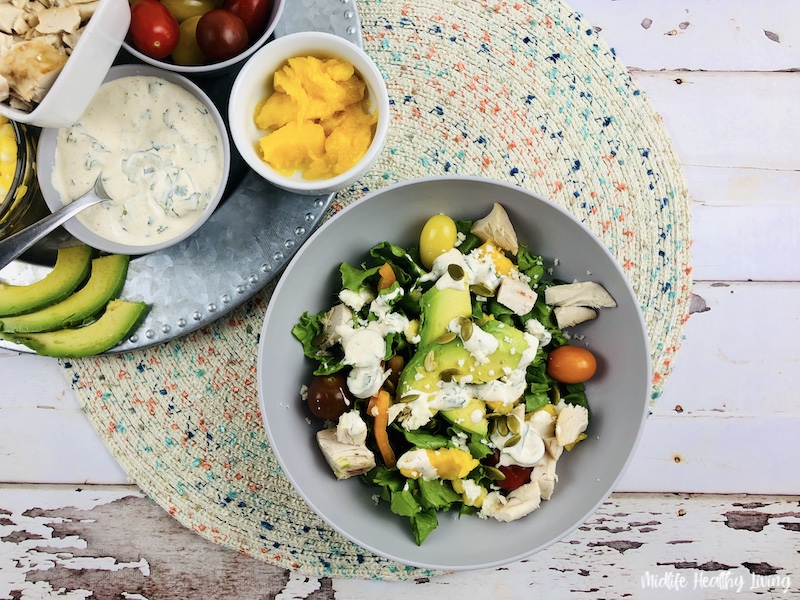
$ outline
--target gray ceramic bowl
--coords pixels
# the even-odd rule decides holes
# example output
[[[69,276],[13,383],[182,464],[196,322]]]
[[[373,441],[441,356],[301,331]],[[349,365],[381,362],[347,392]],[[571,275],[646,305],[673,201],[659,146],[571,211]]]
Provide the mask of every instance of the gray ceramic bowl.
[[[522,559],[556,542],[582,524],[611,493],[633,455],[646,418],[650,389],[650,357],[644,322],[634,294],[620,267],[595,235],[562,208],[523,189],[487,179],[443,177],[404,182],[370,194],[331,218],[307,241],[287,267],[270,301],[262,332],[258,366],[261,410],[271,445],[285,473],[301,496],[331,527],[358,544],[378,554],[414,566],[434,569],[461,570],[491,567]],[[496,200],[506,208],[521,242],[548,260],[559,259],[553,275],[566,281],[590,279],[604,285],[619,304],[616,309],[603,309],[597,318],[573,329],[598,357],[598,372],[586,386],[592,417],[588,439],[558,461],[558,479],[552,499],[528,516],[510,523],[439,514],[439,526],[420,547],[415,544],[406,519],[393,515],[384,501],[377,507],[371,497],[377,491],[355,478],[337,482],[314,441],[319,422],[309,423],[298,390],[310,380],[314,365],[304,357],[300,343],[290,333],[303,311],[313,314],[334,304],[339,276],[338,267],[343,260],[358,265],[372,246],[386,239],[404,246],[416,244],[421,227],[431,215],[441,212],[456,218],[478,219],[487,214]]]

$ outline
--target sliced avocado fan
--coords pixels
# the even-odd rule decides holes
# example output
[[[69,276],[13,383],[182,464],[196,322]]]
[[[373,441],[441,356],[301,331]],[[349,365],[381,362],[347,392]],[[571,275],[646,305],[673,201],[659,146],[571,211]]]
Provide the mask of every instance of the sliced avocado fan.
[[[110,300],[104,312],[97,321],[82,327],[48,332],[16,334],[0,333],[0,337],[9,341],[25,345],[41,355],[62,358],[74,358],[90,356],[105,352],[121,342],[138,323],[145,313],[148,304],[141,302],[132,302],[120,300]]]
[[[102,311],[109,301],[117,297],[124,285],[130,258],[125,255],[115,254],[92,259],[90,277],[83,287],[62,301],[33,312],[9,317],[0,318],[0,331],[7,333],[47,332],[81,325]]]
[[[0,316],[6,316],[17,315],[34,311],[46,306],[59,302],[71,294],[86,278],[90,270],[93,249],[84,245],[80,245],[58,249],[57,259],[53,270],[41,280],[26,286],[19,286],[0,284]]]

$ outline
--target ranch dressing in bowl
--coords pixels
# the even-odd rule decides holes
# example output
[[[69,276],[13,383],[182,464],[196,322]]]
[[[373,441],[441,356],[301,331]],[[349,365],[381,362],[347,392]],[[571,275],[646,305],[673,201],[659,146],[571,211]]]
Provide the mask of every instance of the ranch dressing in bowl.
[[[89,230],[104,238],[129,246],[150,246],[180,236],[198,222],[219,191],[225,171],[225,151],[221,132],[209,108],[188,89],[155,75],[132,75],[110,80],[102,85],[87,109],[75,124],[58,130],[51,186],[66,200],[73,200],[92,188],[97,177],[101,175],[105,189],[112,200],[86,209],[76,218]]]

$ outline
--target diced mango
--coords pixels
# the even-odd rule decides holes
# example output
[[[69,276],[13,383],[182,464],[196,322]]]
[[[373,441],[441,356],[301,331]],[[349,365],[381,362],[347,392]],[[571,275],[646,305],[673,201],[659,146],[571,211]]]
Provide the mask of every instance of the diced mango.
[[[461,479],[467,476],[472,470],[478,466],[479,461],[471,456],[469,452],[456,448],[446,448],[437,450],[428,450],[428,455],[432,465],[435,467],[440,479],[447,480]]]
[[[324,152],[325,142],[324,132],[321,126],[309,121],[289,123],[269,135],[262,138],[259,144],[263,159],[272,165],[279,173],[288,176],[299,170],[303,169],[310,159],[315,160],[322,156]]]
[[[282,92],[275,92],[262,103],[256,112],[255,119],[255,124],[259,129],[268,130],[273,130],[283,126],[292,121],[297,119],[298,108],[296,103],[289,95]]]
[[[486,255],[490,256],[498,273],[507,276],[516,268],[512,261],[508,258],[502,250],[494,245],[490,242],[485,242],[480,248]]]
[[[299,170],[305,179],[325,179],[341,174],[355,165],[366,153],[373,139],[377,114],[370,112],[365,83],[356,72],[352,64],[341,59],[331,58],[322,59],[309,56],[292,58],[273,76],[274,93],[259,105],[253,118],[257,127],[268,132],[261,141],[262,158],[282,174],[288,176]],[[319,134],[315,129],[312,142],[296,136],[301,131],[309,132],[308,123],[320,127],[323,135],[322,150],[319,146]],[[290,126],[291,135],[281,130]],[[268,144],[264,141],[273,138]]]

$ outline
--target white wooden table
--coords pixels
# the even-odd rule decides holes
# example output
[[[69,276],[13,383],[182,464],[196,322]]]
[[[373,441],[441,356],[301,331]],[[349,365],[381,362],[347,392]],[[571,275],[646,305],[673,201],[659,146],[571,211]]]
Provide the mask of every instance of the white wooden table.
[[[309,579],[221,549],[184,528],[132,486],[87,422],[54,359],[0,352],[0,598],[376,598],[564,598],[716,598],[800,595],[800,448],[795,439],[800,427],[800,307],[800,30],[800,6],[793,0],[685,0],[571,0],[616,51],[661,114],[674,141],[693,195],[694,311],[667,387],[646,427],[637,456],[615,493],[594,517],[565,540],[529,559],[498,569],[402,583]],[[130,537],[126,526],[134,522],[139,534]]]

